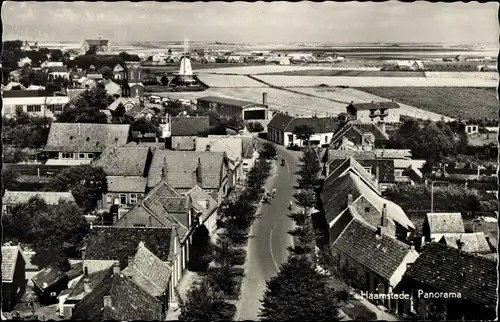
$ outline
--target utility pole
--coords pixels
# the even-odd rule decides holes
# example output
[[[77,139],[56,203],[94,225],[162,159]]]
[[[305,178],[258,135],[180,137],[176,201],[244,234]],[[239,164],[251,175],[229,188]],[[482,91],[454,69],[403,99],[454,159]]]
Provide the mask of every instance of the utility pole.
[[[431,214],[433,214],[433,206],[434,200],[433,195],[434,181],[431,181]]]

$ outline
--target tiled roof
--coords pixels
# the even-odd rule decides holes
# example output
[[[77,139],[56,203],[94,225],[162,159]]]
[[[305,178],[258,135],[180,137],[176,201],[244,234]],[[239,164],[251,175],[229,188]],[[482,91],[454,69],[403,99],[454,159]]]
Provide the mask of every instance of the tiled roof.
[[[128,146],[124,147],[109,147],[91,164],[96,167],[102,167],[106,174],[112,176],[146,176],[147,172],[146,165],[150,151],[150,147],[133,146],[135,147]]]
[[[110,278],[113,274],[113,266],[112,266],[105,269],[93,272],[88,275],[89,282],[89,286],[91,290],[93,289],[103,281],[107,278]],[[84,288],[85,276],[82,276],[79,280],[70,291],[67,300],[78,300],[76,301],[82,300],[85,295]]]
[[[302,117],[300,118],[294,118],[288,125],[285,129],[286,132],[293,132],[296,127],[305,125],[309,126],[313,128],[315,133],[331,133],[337,131],[340,127],[340,123],[333,118],[329,117],[320,118],[316,117]]]
[[[130,117],[135,118],[140,114],[143,112],[144,112],[143,116],[148,113],[154,115],[155,113],[151,111],[148,107],[145,107],[140,105],[136,105],[125,113],[125,115]]]
[[[338,177],[346,173],[346,171],[354,171],[355,174],[363,179],[364,182],[374,190],[379,191],[376,183],[373,179],[372,175],[352,157],[348,157],[350,158],[345,159],[343,163],[339,165],[336,169],[331,172],[325,181],[325,186],[329,184],[334,182]]]
[[[141,101],[139,97],[119,97],[112,103],[107,107],[108,110],[115,111],[121,103],[125,108],[125,105],[131,104],[134,106],[140,105],[141,103]]]
[[[381,238],[376,236],[376,229],[365,223],[361,219],[353,218],[350,223],[333,243],[333,248],[339,250],[363,266],[367,268],[388,281],[390,280],[396,270],[403,262],[410,250],[410,246],[403,243],[389,236],[382,234]],[[335,224],[332,229],[336,228]]]
[[[486,253],[491,252],[491,250],[486,239],[485,233],[480,232],[475,233],[454,233],[444,234],[440,242],[441,242],[448,246],[453,247],[458,249],[458,242],[462,242],[462,246],[461,250],[471,253]]]
[[[460,293],[462,299],[469,300],[475,303],[484,305],[492,309],[496,309],[497,303],[497,262],[493,260],[478,256],[438,243],[428,243],[422,250],[419,257],[406,271],[405,277],[428,286],[438,291],[453,293]]]
[[[107,184],[109,192],[121,192],[128,193],[126,192],[137,193],[145,193],[147,184],[147,178],[136,176],[107,176]]]
[[[369,181],[358,175],[359,171],[352,171],[350,167],[347,172],[337,173],[341,176],[336,177],[336,174],[332,174],[325,180],[322,193],[320,195],[328,224],[335,219],[347,206],[347,199],[350,192],[354,202],[361,196],[371,203],[381,215],[384,204],[386,204],[388,219],[398,223],[402,226],[410,229],[414,229],[414,225],[408,218],[400,206],[390,201],[383,198],[378,190],[368,183]]]
[[[175,189],[190,189],[197,184],[196,171],[199,160],[201,163],[201,187],[204,189],[220,189],[223,178],[222,169],[226,157],[225,153],[219,152],[176,151],[159,150],[155,152],[153,158],[150,168],[148,178],[148,187],[153,187],[160,182],[165,161],[166,161],[165,181]]]
[[[149,251],[142,241],[138,247],[132,264],[130,264],[123,272],[124,275],[130,278],[138,285],[151,295],[157,297],[163,295],[167,289],[172,271],[170,265],[167,263],[162,261],[150,251]]]
[[[32,279],[35,285],[36,285],[43,290],[58,282],[67,277],[65,273],[61,269],[54,265],[49,265],[34,276]]]
[[[225,138],[213,138],[197,137],[195,147],[198,152],[206,151],[208,145],[210,147],[210,151],[217,152],[226,152],[229,159],[234,161],[238,159],[242,160],[242,142],[241,138],[237,137]]]
[[[333,144],[342,139],[344,136],[351,128],[360,135],[362,135],[365,133],[370,133],[374,135],[376,140],[380,140],[385,141],[390,138],[376,125],[371,123],[364,123],[357,121],[352,121],[347,123],[333,135],[330,144]]]
[[[171,118],[171,136],[196,136],[210,128],[209,117],[207,116],[179,116]]]
[[[5,283],[13,282],[15,271],[16,264],[20,254],[22,259],[21,249],[17,246],[2,246],[2,262],[1,266],[2,274],[2,283],[7,282]]]
[[[432,234],[455,233],[464,233],[465,229],[464,224],[461,213],[427,213],[427,221],[429,225],[431,235]]]
[[[83,271],[83,261],[79,261],[73,264],[72,263],[70,270],[64,273],[68,276],[69,281],[70,280],[72,280],[77,277],[81,275]]]
[[[357,110],[362,110],[381,109],[395,109],[400,107],[398,103],[392,102],[372,102],[368,103],[360,103],[350,104]]]
[[[209,96],[205,96],[207,97],[203,97],[197,98],[197,101],[203,101],[212,102],[216,103],[243,107],[249,105],[257,105],[261,103],[259,103],[235,99],[223,97]]]
[[[207,193],[197,185],[190,190],[185,194],[191,196],[192,207],[198,212],[203,213],[200,219],[202,222],[210,215],[211,215],[214,210],[217,209],[218,205],[217,201],[214,199]]]
[[[278,112],[271,120],[268,124],[267,127],[269,129],[273,129],[278,130],[284,132],[288,125],[293,121],[293,117],[285,114],[279,113]]]
[[[176,150],[185,151],[193,151],[195,150],[196,142],[196,136],[173,136],[172,138],[171,136],[171,141],[172,149]]]
[[[130,128],[130,124],[102,124],[80,123],[63,123],[53,122],[51,125],[49,135],[47,140],[47,144],[44,149],[46,151],[71,152],[103,152],[107,147],[116,146],[121,146],[126,144],[128,139]]]
[[[75,202],[75,200],[71,192],[53,192],[31,191],[6,191],[2,199],[2,204],[7,204],[14,205],[28,202],[33,197],[37,196],[44,200],[47,204],[52,205],[56,205],[61,199],[66,201]]]
[[[344,160],[347,158],[352,157],[356,159],[357,160],[369,160],[376,159],[376,153],[372,151],[354,150],[341,150],[329,149],[328,152],[328,160],[331,161],[336,160],[340,160],[338,159]]]
[[[163,261],[167,261],[171,258],[170,249],[170,243],[172,232],[172,228],[133,227],[104,226],[94,226],[90,232],[86,252],[86,259],[91,260],[123,260],[133,255],[140,241],[143,241],[150,250]]]
[[[375,149],[373,150],[376,154],[377,158],[398,159],[411,158],[412,154],[410,149]]]
[[[90,292],[80,303],[76,305],[73,311],[72,320],[78,320],[100,321],[111,320],[125,321],[138,320],[162,320],[162,303],[131,280],[122,274],[115,274],[111,277],[106,279]],[[111,308],[105,307],[104,302],[104,296],[110,296],[111,302]]]

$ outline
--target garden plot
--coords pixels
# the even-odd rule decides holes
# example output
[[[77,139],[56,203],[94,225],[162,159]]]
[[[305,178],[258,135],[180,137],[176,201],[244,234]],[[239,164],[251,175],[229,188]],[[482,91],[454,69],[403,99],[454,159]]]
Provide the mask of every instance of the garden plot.
[[[391,101],[393,97],[389,96],[383,97],[371,94],[363,91],[350,88],[300,88],[288,88],[291,90],[307,94],[334,100],[340,104],[344,102],[344,108],[352,102],[356,103],[377,102]],[[430,119],[437,122],[443,118],[448,121],[452,121],[454,119],[439,114],[424,110],[402,103],[398,101],[401,109],[400,112],[403,115],[423,119]]]
[[[201,74],[197,76],[203,83],[212,88],[215,87],[238,87],[236,88],[243,87],[269,87],[263,83],[262,83],[243,75],[229,75],[207,74]]]
[[[254,77],[274,86],[287,87],[314,87],[323,84],[330,86],[370,87],[497,87],[498,80],[474,79],[430,78],[396,77],[351,77],[341,76],[337,77],[323,76],[293,76],[271,75],[258,75]]]

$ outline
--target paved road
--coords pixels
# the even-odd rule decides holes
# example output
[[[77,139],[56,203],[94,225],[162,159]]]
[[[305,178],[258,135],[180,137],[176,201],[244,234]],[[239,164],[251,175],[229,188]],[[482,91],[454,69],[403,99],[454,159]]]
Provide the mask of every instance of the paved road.
[[[288,232],[293,226],[293,222],[287,217],[288,211],[287,207],[293,196],[296,179],[295,173],[297,169],[299,152],[288,151],[279,146],[279,156],[284,158],[287,162],[282,168],[277,161],[277,173],[270,178],[265,186],[270,190],[274,186],[277,190],[277,195],[271,204],[266,204],[259,207],[259,212],[262,216],[253,224],[249,246],[246,273],[242,287],[242,293],[236,320],[258,320],[258,314],[260,310],[260,300],[265,292],[266,281],[277,274],[280,264],[286,261],[288,254],[287,247],[292,245],[292,239]]]

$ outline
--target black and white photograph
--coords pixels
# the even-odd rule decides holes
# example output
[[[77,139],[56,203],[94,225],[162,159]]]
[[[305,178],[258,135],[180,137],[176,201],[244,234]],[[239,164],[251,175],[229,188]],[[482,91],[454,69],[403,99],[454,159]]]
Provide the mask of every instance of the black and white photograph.
[[[77,1],[3,1],[2,6],[2,106],[2,261],[1,320],[78,321],[391,321],[496,320],[498,308],[498,190],[500,5],[495,2],[391,2],[299,2]]]

